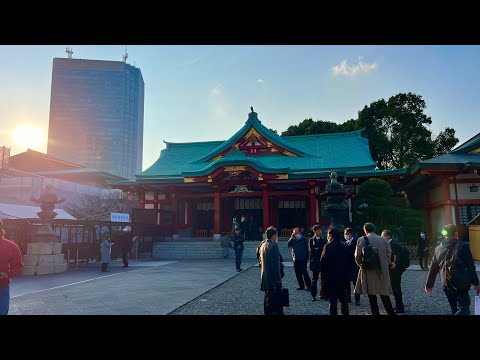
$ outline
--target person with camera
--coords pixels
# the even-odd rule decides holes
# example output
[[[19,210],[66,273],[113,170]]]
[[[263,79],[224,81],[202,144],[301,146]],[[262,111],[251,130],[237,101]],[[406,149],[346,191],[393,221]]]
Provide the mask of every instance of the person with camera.
[[[299,286],[298,290],[305,290],[310,291],[311,285],[311,280],[308,273],[307,268],[307,263],[309,256],[308,239],[302,235],[299,226],[293,229],[291,237],[288,242],[287,246],[292,248],[291,252],[293,260],[295,273]]]

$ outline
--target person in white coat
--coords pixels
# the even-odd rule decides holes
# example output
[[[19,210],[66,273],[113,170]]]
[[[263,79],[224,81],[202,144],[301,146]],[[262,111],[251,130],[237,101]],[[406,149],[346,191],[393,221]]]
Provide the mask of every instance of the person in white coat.
[[[101,271],[104,272],[108,272],[107,268],[109,263],[111,259],[111,248],[113,244],[113,243],[110,242],[110,233],[109,235],[108,233],[104,235],[103,239],[100,244],[101,258]]]

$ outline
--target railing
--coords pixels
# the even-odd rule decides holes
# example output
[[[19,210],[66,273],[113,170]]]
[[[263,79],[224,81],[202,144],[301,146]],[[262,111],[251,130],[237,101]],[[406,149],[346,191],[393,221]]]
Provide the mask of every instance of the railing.
[[[280,237],[290,237],[293,231],[293,229],[291,228],[283,228],[281,229],[280,230]]]
[[[209,235],[209,230],[207,229],[196,229],[195,232],[195,237],[208,237]]]

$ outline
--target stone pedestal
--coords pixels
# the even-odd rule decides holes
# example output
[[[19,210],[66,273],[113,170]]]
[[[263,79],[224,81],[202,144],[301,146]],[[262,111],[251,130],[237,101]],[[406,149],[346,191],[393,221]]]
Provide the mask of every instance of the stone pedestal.
[[[52,230],[50,225],[46,224],[42,224],[38,230],[33,236],[33,242],[27,244],[27,254],[23,256],[24,268],[23,266],[22,275],[40,275],[64,272],[67,270],[67,264],[62,253],[62,244],[60,243],[58,238]]]

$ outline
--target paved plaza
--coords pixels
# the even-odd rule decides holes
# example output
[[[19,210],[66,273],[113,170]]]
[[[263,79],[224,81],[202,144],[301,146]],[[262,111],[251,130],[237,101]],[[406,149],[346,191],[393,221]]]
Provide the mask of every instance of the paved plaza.
[[[97,263],[61,274],[15,278],[11,285],[11,315],[40,314],[89,315],[127,314],[132,315],[146,314],[199,315],[259,315],[263,313],[263,293],[259,291],[260,272],[255,260],[245,260],[242,265],[245,270],[240,273],[235,272],[234,259],[213,259],[209,260],[163,261],[133,261],[128,269],[121,268],[121,262],[116,261],[111,264],[109,273],[100,273]],[[433,294],[426,294],[423,289],[427,272],[418,270],[420,266],[413,264],[403,277],[404,299],[407,315],[419,314],[424,315],[449,314],[449,307],[440,285],[438,277]],[[312,303],[309,292],[296,290],[297,285],[291,261],[286,262],[286,273],[283,283],[290,291],[290,307],[285,309],[286,315],[320,315],[328,313],[328,302],[321,300]],[[369,312],[368,299],[362,295],[361,306],[351,305],[351,314],[363,315]],[[473,315],[473,303],[474,289],[471,293]]]

